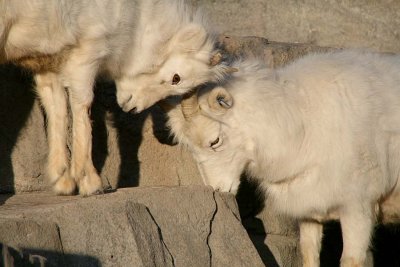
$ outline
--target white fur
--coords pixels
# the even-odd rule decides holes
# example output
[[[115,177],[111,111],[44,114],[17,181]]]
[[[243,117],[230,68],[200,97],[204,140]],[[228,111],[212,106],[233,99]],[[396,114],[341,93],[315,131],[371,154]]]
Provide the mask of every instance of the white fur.
[[[180,109],[176,108],[169,111],[169,125],[177,140],[187,145],[196,159],[205,183],[223,191],[236,192],[242,171],[258,180],[277,210],[300,220],[300,240],[304,266],[318,266],[322,232],[321,222],[332,219],[340,219],[344,243],[341,266],[363,266],[373,227],[377,216],[385,222],[394,222],[400,217],[400,56],[375,54],[351,51],[309,55],[281,69],[271,70],[258,63],[249,61],[239,62],[233,66],[240,70],[223,84],[217,85],[224,88],[233,98],[233,106],[229,109],[212,109],[207,99],[214,88],[209,86],[198,92],[201,113],[186,122]],[[218,147],[211,148],[209,144],[220,137]]]
[[[37,90],[48,115],[49,156],[48,171],[50,179],[55,185],[56,192],[62,194],[71,194],[78,182],[80,194],[89,195],[101,189],[101,181],[93,165],[91,157],[91,128],[89,114],[93,98],[93,83],[99,73],[106,73],[117,82],[117,101],[124,111],[135,109],[138,113],[170,94],[182,94],[201,83],[218,78],[223,70],[220,66],[211,67],[209,63],[214,47],[214,39],[204,27],[204,23],[200,13],[194,11],[182,0],[24,0],[13,1],[0,0],[0,62],[10,61],[31,68],[36,75]],[[66,136],[68,94],[73,116],[73,139],[71,165],[67,162]],[[178,85],[170,84],[174,74],[179,74],[181,79]],[[67,95],[64,88],[69,89]]]

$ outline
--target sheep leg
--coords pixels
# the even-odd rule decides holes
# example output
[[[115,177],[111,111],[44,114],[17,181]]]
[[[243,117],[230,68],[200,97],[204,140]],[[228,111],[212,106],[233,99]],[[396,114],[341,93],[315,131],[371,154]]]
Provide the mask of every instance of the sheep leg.
[[[68,118],[67,113],[67,96],[64,88],[61,83],[57,74],[48,72],[43,74],[37,74],[35,77],[36,85],[36,89],[47,115],[47,134],[49,149],[48,154],[47,173],[51,183],[54,184],[54,189],[57,194],[70,195],[75,191],[76,185],[75,181],[69,176],[67,145],[67,122]]]
[[[81,87],[80,86],[71,84],[70,91],[70,101],[73,119],[73,138],[71,162],[71,176],[75,178],[79,188],[79,193],[82,195],[90,195],[102,191],[102,182],[93,165],[91,153],[92,149],[91,123],[89,118],[91,104],[93,99],[93,93],[91,88],[89,85]]]
[[[96,62],[92,59],[87,57],[92,56],[89,45],[88,50],[80,50],[72,55],[64,71],[64,74],[68,83],[69,95],[73,121],[72,129],[73,135],[71,162],[71,176],[75,179],[78,184],[80,194],[84,196],[90,195],[102,192],[102,181],[93,165],[92,156],[92,141],[90,115],[90,110],[94,95],[93,90],[93,85],[97,70]]]
[[[340,217],[340,221],[342,230],[343,244],[343,251],[341,259],[341,267],[363,267],[367,256],[367,252],[374,223],[372,212],[372,206],[370,207],[361,207],[358,209],[353,209],[345,211]]]
[[[302,257],[303,267],[316,267],[320,265],[320,253],[322,238],[323,229],[323,225],[317,222],[311,221],[301,221],[299,226],[300,230],[300,248]]]

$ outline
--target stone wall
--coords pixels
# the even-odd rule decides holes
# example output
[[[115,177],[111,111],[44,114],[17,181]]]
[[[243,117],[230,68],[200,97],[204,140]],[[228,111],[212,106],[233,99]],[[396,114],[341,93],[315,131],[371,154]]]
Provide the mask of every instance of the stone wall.
[[[377,51],[400,52],[400,1],[394,0],[384,0],[380,1],[372,0],[327,0],[323,1],[313,0],[190,0],[197,5],[203,7],[219,30],[229,35],[244,36],[259,36],[275,41],[294,43],[298,42],[331,47],[368,48]]]
[[[35,193],[15,195],[6,201],[0,208],[0,245],[2,244],[3,257],[0,257],[0,266],[81,266],[85,267],[116,266],[183,266],[249,266],[260,267],[264,265],[241,223],[235,199],[232,195],[215,193],[210,187],[198,186],[180,187],[144,187],[124,189],[108,194],[84,198],[78,196],[66,197],[57,196],[47,193]],[[0,196],[0,201],[4,201],[4,196]]]

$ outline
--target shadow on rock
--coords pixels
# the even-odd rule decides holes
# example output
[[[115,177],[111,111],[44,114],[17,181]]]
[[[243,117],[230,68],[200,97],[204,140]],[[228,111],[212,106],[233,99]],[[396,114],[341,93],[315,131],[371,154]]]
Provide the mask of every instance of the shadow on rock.
[[[117,188],[124,187],[131,187],[139,185],[140,163],[138,157],[139,147],[142,141],[142,131],[144,123],[149,114],[149,110],[137,114],[127,113],[122,110],[117,103],[116,98],[116,88],[114,82],[110,81],[100,80],[96,85],[95,99],[92,108],[92,112],[91,116],[93,121],[93,149],[92,154],[94,165],[100,173],[104,166],[106,158],[109,154],[107,122],[111,123],[113,128],[117,129],[117,140],[119,152],[120,163],[117,181]],[[107,182],[111,185],[110,181]]]
[[[92,123],[93,143],[92,157],[94,165],[104,179],[107,179],[108,185],[115,188],[128,187],[134,187],[139,185],[140,173],[140,161],[138,156],[139,150],[143,140],[144,125],[147,119],[151,117],[153,134],[160,143],[168,145],[175,145],[169,132],[166,126],[166,114],[156,105],[151,107],[138,114],[124,112],[119,106],[116,100],[116,90],[115,83],[111,81],[99,80],[96,85],[95,90],[95,97],[91,112]],[[111,158],[114,163],[119,166],[117,177],[112,172],[113,177],[105,177],[108,175],[103,175],[102,170],[106,163],[107,158]],[[108,136],[111,128],[115,129],[117,133],[115,137]],[[108,150],[118,146],[118,155],[109,155],[116,152]],[[114,142],[114,138],[116,139],[117,144],[109,144],[108,142]]]
[[[167,126],[167,121],[168,119],[166,113],[157,105],[155,105],[151,110],[151,114],[153,125],[153,133],[156,139],[162,144],[173,146],[178,144],[173,140],[173,136],[169,130]]]
[[[51,251],[34,249],[27,249],[19,250],[0,243],[0,249],[2,257],[0,259],[0,266],[8,266],[29,267],[33,266],[42,267],[70,266],[100,267],[101,267],[101,263],[97,258],[89,256],[84,255],[72,254],[65,254]]]
[[[2,65],[0,68],[0,148],[0,193],[15,193],[15,188],[14,173],[12,163],[12,153],[18,139],[21,130],[24,126],[29,116],[33,106],[35,98],[35,94],[32,88],[33,81],[31,76],[27,73],[20,69],[11,65]]]
[[[0,206],[4,204],[7,200],[8,199],[12,197],[14,195],[10,193],[11,194],[7,194],[1,193],[0,196]]]
[[[256,248],[263,262],[266,266],[273,267],[279,267],[279,266],[274,256],[269,248],[265,243],[267,235],[262,221],[255,216],[264,209],[265,205],[265,199],[263,195],[258,190],[258,184],[251,182],[243,176],[242,181],[237,195],[236,197],[242,222],[252,242]]]
[[[36,108],[33,76],[28,72],[12,65],[1,65],[0,70],[0,193],[13,193],[17,190],[31,190],[28,184],[44,178],[43,167],[47,151],[47,141],[45,135],[45,112],[38,105]],[[149,116],[153,121],[153,134],[163,144],[173,144],[165,125],[165,116],[158,106],[154,106],[138,114],[127,113],[122,111],[116,100],[116,90],[114,82],[105,80],[99,79],[95,87],[95,98],[91,109],[92,129],[92,155],[94,166],[101,175],[105,186],[114,188],[121,187],[131,187],[139,185],[140,169],[140,161],[138,157],[139,148],[142,142],[144,124]],[[68,145],[71,149],[72,136],[71,121],[73,120],[69,111]],[[29,119],[33,111],[37,112],[32,117],[32,123],[41,125],[32,127]],[[31,141],[40,136],[40,144]],[[29,140],[33,147],[23,147]],[[41,187],[40,182],[34,185],[34,190],[38,190],[37,186]],[[16,158],[21,166],[15,166]],[[34,150],[40,145],[40,152]],[[23,185],[16,183],[23,180]],[[105,169],[105,174],[101,173]],[[6,201],[3,196],[2,201]],[[113,135],[109,136],[111,131]],[[30,179],[21,179],[25,177]]]

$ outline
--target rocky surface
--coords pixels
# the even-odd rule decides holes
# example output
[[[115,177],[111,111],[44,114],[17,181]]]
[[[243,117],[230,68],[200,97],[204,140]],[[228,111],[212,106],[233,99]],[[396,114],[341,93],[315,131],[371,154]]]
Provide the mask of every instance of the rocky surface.
[[[305,43],[322,46],[338,47],[365,48],[383,52],[400,52],[400,1],[392,0],[379,1],[373,0],[328,0],[324,1],[314,0],[284,0],[251,0],[190,0],[195,4],[202,7],[209,15],[218,30],[230,35],[243,36],[257,36],[281,42],[296,43]]]
[[[48,193],[33,193],[16,195],[7,199],[0,208],[0,243],[9,245],[19,256],[12,256],[17,260],[31,260],[37,264],[41,261],[45,262],[45,266],[228,266],[264,266],[258,254],[241,223],[235,200],[232,195],[215,193],[211,188],[202,186],[170,187],[121,189],[108,194],[84,198],[78,196],[66,197],[55,196]]]

